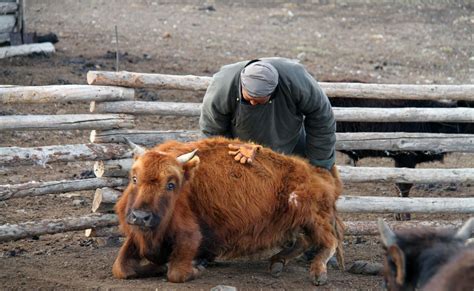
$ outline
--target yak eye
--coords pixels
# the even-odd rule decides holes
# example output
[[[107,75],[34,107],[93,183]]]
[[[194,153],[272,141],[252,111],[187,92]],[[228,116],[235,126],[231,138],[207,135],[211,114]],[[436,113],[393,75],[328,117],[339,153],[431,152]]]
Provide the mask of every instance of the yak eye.
[[[137,178],[138,177],[134,176],[132,178],[133,183],[136,184],[137,182]]]
[[[168,191],[171,191],[175,189],[176,187],[177,186],[173,183],[171,182],[169,182],[166,187]]]

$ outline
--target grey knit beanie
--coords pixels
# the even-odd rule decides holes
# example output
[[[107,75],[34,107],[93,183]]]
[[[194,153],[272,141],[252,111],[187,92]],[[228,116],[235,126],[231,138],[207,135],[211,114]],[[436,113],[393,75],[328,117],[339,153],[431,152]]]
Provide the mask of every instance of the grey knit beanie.
[[[279,74],[275,67],[269,63],[261,61],[257,61],[245,67],[241,72],[241,83],[243,88],[248,92],[250,96],[257,98],[261,97],[265,97],[271,95],[275,89],[278,83],[278,78]]]

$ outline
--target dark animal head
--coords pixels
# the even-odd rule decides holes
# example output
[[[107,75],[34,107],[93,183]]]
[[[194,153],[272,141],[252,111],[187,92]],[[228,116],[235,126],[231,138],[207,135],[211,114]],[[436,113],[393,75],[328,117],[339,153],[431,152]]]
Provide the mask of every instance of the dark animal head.
[[[474,218],[470,218],[457,232],[428,229],[412,229],[394,232],[390,228],[381,218],[378,223],[382,243],[385,250],[384,271],[384,278],[386,286],[388,290],[413,290],[424,285],[438,270],[444,264],[458,252],[464,245],[469,238],[474,227]]]
[[[174,206],[179,195],[181,195],[188,182],[192,177],[194,171],[197,167],[199,163],[199,158],[195,155],[197,150],[177,157],[175,157],[163,152],[151,149],[147,150],[129,142],[134,148],[134,161],[130,175],[130,182],[126,190],[128,194],[128,200],[124,211],[126,223],[132,226],[138,227],[142,231],[155,230],[159,229],[161,225],[167,225],[173,212]]]

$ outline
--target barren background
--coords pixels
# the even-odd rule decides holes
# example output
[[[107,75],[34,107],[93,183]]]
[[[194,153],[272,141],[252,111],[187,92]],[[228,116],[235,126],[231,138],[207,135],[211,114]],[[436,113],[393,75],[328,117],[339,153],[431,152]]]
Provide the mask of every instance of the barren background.
[[[35,85],[64,84],[85,84],[87,70],[115,70],[115,53],[114,25],[119,26],[120,70],[152,73],[213,75],[223,64],[265,56],[280,56],[299,59],[319,81],[358,81],[374,83],[435,84],[472,84],[474,80],[473,36],[474,6],[468,1],[395,1],[329,0],[259,1],[231,0],[199,1],[102,1],[44,0],[28,2],[26,13],[28,31],[43,34],[54,31],[58,36],[57,53],[50,57],[36,56],[0,60],[0,84]],[[235,286],[241,289],[311,289],[306,263],[300,260],[291,262],[279,280],[269,276],[267,260],[258,258],[218,263],[210,266],[201,278],[185,284],[172,284],[161,278],[122,281],[112,278],[111,267],[119,246],[116,242],[84,237],[83,232],[71,232],[0,244],[0,289],[97,289],[155,289],[208,289],[219,284]],[[59,195],[0,201],[0,224],[78,215],[90,213],[93,190]],[[45,181],[86,177],[93,162],[69,164],[52,164],[45,168],[40,166],[0,169],[0,184],[16,184],[33,180]],[[1,132],[0,145],[28,147],[61,144],[88,143],[89,131],[49,132],[25,132]],[[0,115],[88,113],[88,104],[64,104],[0,106]],[[345,241],[348,265],[358,258],[380,263],[382,253],[377,238],[348,236]],[[382,289],[382,277],[357,276],[330,269],[329,284],[321,289]],[[455,197],[474,196],[472,185],[431,185],[415,185],[411,196]],[[171,117],[140,117],[138,128],[171,129],[198,129],[197,118]],[[202,102],[203,92],[137,90],[139,100]],[[346,184],[346,194],[396,196],[395,186],[386,183]],[[474,167],[473,154],[455,154],[447,155],[445,163],[426,164],[421,167]],[[413,219],[466,219],[461,215],[414,215]],[[366,159],[360,164],[366,166],[393,166],[392,161],[384,159]],[[344,219],[375,219],[376,215],[343,215]],[[338,155],[338,164],[344,164],[344,156]]]

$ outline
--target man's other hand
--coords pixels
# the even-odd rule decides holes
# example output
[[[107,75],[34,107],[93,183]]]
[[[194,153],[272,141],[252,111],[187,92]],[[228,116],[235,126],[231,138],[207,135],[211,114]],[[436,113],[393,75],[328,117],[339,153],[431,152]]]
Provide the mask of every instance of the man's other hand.
[[[229,144],[228,146],[230,150],[228,153],[234,156],[234,160],[238,161],[242,164],[248,163],[252,163],[254,159],[256,154],[262,147],[261,145],[247,143],[245,144]]]

